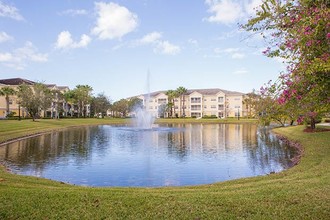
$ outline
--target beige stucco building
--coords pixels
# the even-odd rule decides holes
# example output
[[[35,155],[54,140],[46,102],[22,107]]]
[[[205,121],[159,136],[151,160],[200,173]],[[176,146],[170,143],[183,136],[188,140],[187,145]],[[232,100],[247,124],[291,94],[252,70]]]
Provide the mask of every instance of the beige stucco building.
[[[174,105],[175,113],[173,114],[179,117],[185,116],[188,117],[194,117],[198,118],[207,116],[220,118],[233,117],[242,117],[246,116],[245,107],[243,103],[244,98],[245,94],[240,92],[236,92],[219,89],[195,89],[193,90],[188,90],[185,95],[181,97],[175,98]],[[169,101],[165,91],[159,91],[146,95],[136,96],[142,100],[143,100],[143,103],[148,112],[149,112],[155,117],[166,117],[166,113],[162,110]]]
[[[18,78],[13,78],[9,79],[0,79],[0,90],[4,87],[8,87],[12,88],[17,91],[19,85],[24,84],[31,86],[37,82],[34,82],[26,79]],[[55,98],[52,103],[50,107],[45,112],[41,112],[41,116],[53,117],[58,116],[58,105],[64,105],[60,108],[67,112],[70,111],[69,106],[66,104],[69,104],[63,101],[65,100],[56,100],[56,98]],[[19,101],[17,95],[13,95],[9,96],[9,106],[10,112],[14,113],[15,116],[19,116],[24,117],[28,116],[28,114],[26,110],[19,105]],[[0,118],[4,118],[6,115],[6,101],[5,96],[0,96]],[[58,86],[54,84],[45,84],[49,89],[55,91],[55,90],[60,92],[63,93],[69,90],[69,87],[65,86]]]

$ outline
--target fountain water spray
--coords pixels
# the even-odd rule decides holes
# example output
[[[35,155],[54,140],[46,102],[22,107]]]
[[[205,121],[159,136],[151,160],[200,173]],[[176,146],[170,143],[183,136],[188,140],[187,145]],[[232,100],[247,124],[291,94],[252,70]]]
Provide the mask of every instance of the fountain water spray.
[[[148,69],[147,78],[147,93],[144,97],[144,105],[135,109],[137,120],[136,119],[136,124],[138,128],[147,129],[151,129],[155,120],[154,116],[148,111],[150,103],[150,72]]]

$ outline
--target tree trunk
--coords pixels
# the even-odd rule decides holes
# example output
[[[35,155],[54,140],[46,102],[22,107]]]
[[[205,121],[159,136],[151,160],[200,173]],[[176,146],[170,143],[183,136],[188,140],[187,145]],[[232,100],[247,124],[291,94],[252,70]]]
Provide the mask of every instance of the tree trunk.
[[[180,117],[182,117],[182,96],[180,96]]]
[[[9,96],[7,96],[5,97],[6,101],[6,115],[5,116],[7,117],[9,113],[10,109],[9,108]]]
[[[311,123],[311,126],[310,126],[313,131],[316,127],[316,122],[314,117],[310,117],[311,121],[310,125]]]

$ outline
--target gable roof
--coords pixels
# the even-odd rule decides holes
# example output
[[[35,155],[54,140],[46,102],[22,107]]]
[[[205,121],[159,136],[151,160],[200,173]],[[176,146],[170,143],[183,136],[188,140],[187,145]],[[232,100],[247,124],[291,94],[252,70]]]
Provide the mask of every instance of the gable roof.
[[[18,78],[11,78],[9,79],[0,79],[0,84],[9,85],[18,85],[25,84],[32,85],[36,83],[34,82],[26,79]]]
[[[223,92],[225,94],[229,96],[240,95],[244,95],[244,93],[234,91],[230,91],[216,88],[211,88],[213,89],[191,89],[187,90],[186,94],[184,95],[190,95],[195,92],[197,92],[203,95],[215,95],[219,93],[219,92]],[[150,97],[154,97],[157,96],[161,93],[167,94],[165,93],[168,91],[158,91],[150,93]],[[149,95],[147,94],[143,94],[143,96]]]

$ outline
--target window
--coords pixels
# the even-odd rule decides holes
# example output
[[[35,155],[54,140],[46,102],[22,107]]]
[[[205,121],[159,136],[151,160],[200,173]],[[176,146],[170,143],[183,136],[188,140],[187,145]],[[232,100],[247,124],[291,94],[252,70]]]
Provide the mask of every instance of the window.
[[[220,104],[222,105],[218,105],[218,110],[224,110],[224,105]]]
[[[201,110],[201,105],[191,105],[191,110],[194,111],[195,110],[196,111]]]
[[[192,97],[191,99],[191,103],[201,103],[201,98],[199,97]]]
[[[205,105],[204,108],[205,109],[208,107]]]
[[[212,110],[213,109],[216,109],[216,105],[211,105]]]
[[[152,105],[151,107],[150,105],[149,109],[153,109]]]
[[[211,98],[211,101],[215,101],[217,100],[213,98],[212,100]]]
[[[219,103],[223,103],[224,101],[224,97],[218,97],[218,101]]]
[[[239,101],[240,99],[241,98],[236,98],[233,100]]]
[[[235,106],[235,108],[240,108],[240,106]]]
[[[235,112],[235,117],[239,117],[240,116],[240,112]]]
[[[9,99],[9,103],[10,105],[13,104],[13,100],[11,99]]]
[[[204,101],[207,101],[207,99],[204,99]]]
[[[223,112],[219,112],[218,115],[219,118],[223,118],[224,117],[224,113]]]
[[[162,99],[158,99],[158,103],[161,104],[166,104],[166,100],[167,102],[166,98],[160,98]]]
[[[201,113],[197,112],[192,112],[191,115],[191,117],[201,117]]]

